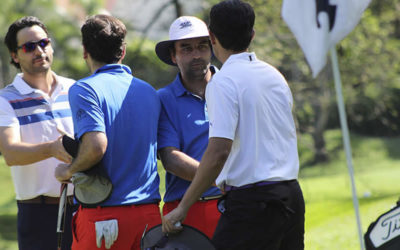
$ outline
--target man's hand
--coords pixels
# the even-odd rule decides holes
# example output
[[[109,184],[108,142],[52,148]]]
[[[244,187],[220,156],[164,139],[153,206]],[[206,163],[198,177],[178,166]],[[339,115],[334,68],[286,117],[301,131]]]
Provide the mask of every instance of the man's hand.
[[[72,157],[65,149],[62,143],[62,134],[58,139],[52,142],[50,146],[51,148],[51,155],[61,161],[69,164],[70,163],[72,162]]]
[[[162,216],[162,231],[165,233],[176,233],[182,230],[181,221],[182,223],[187,214],[187,210],[183,210],[179,205],[178,207],[171,211],[171,212],[164,216]]]
[[[67,164],[60,164],[56,167],[55,172],[55,176],[57,180],[63,183],[64,182],[71,182],[72,173],[70,172],[69,165]]]

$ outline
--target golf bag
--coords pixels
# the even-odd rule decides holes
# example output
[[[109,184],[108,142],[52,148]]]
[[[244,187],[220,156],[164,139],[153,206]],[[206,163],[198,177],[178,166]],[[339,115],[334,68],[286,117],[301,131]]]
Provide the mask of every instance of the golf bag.
[[[400,199],[395,207],[379,216],[375,222],[371,223],[367,231],[364,236],[365,244],[367,250],[400,250]]]

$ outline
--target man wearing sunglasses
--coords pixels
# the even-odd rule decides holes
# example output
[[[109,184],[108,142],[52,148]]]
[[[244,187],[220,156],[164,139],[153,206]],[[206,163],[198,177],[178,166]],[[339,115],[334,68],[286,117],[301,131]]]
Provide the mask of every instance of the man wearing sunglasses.
[[[0,91],[0,150],[6,162],[11,168],[18,208],[18,239],[19,249],[57,249],[57,236],[56,231],[59,199],[60,193],[60,184],[54,176],[54,169],[62,162],[71,163],[71,158],[62,145],[61,136],[57,128],[73,134],[72,118],[67,96],[69,88],[75,81],[56,75],[51,69],[53,58],[53,50],[46,26],[37,17],[27,16],[16,21],[10,26],[6,35],[5,42],[11,55],[11,63],[22,72],[16,75],[13,82]],[[62,249],[70,249],[72,241],[71,227],[72,207],[68,204],[67,209]],[[72,185],[69,189],[67,201],[72,205]]]

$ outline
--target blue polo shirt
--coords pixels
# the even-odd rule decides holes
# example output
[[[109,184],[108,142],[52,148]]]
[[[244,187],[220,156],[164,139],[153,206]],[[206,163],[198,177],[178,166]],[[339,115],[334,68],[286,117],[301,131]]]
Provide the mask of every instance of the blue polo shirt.
[[[75,138],[81,138],[85,133],[96,131],[104,132],[107,136],[108,144],[102,163],[113,185],[113,190],[110,198],[100,205],[105,206],[115,206],[127,204],[140,204],[158,202],[160,198],[159,189],[159,177],[157,171],[156,151],[157,147],[157,128],[161,105],[155,89],[147,83],[132,76],[130,68],[120,64],[110,64],[102,67],[89,77],[80,80],[70,88],[69,97],[75,132]]]
[[[174,81],[165,87],[158,90],[157,92],[160,98],[162,105],[162,110],[160,115],[158,137],[158,150],[167,147],[174,147],[195,159],[200,161],[208,145],[208,138],[209,124],[205,101],[202,97],[197,96],[186,90],[181,81],[179,73]],[[167,172],[166,175],[166,191],[164,197],[164,202],[169,202],[181,199],[191,183],[172,174]],[[220,195],[221,193],[219,189],[215,187],[211,187],[201,196],[204,197]]]

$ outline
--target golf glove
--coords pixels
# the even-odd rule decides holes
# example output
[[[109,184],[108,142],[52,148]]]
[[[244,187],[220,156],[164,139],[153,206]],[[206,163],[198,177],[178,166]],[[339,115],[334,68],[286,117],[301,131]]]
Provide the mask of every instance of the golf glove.
[[[96,238],[96,243],[98,248],[101,248],[102,243],[102,239],[104,238],[105,244],[106,249],[110,249],[116,239],[117,239],[118,235],[118,221],[115,219],[111,219],[113,220],[99,221],[95,222]]]

